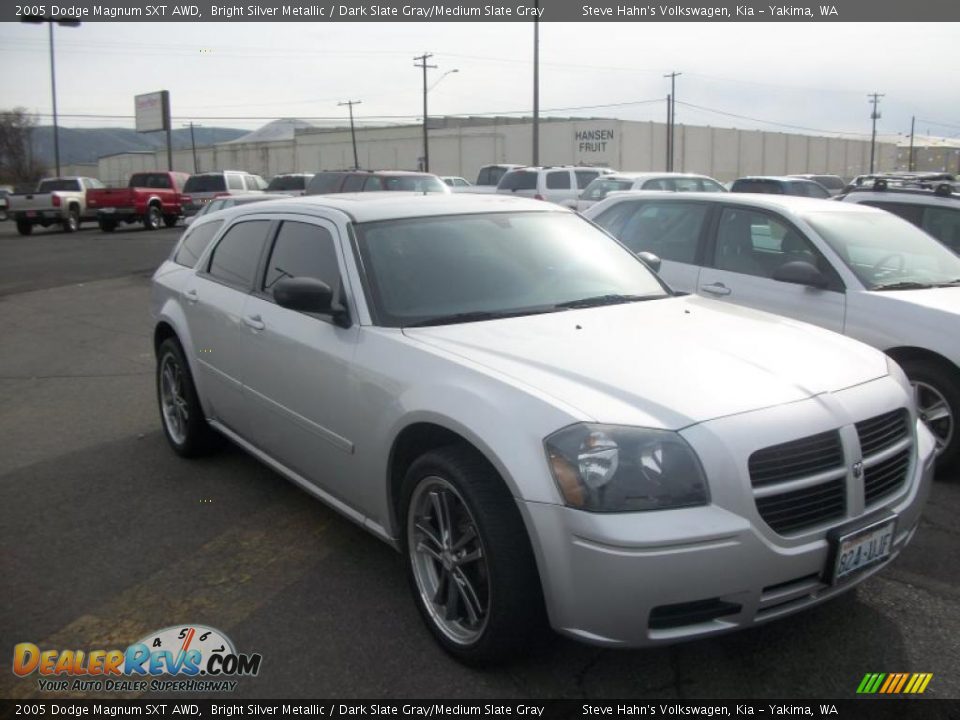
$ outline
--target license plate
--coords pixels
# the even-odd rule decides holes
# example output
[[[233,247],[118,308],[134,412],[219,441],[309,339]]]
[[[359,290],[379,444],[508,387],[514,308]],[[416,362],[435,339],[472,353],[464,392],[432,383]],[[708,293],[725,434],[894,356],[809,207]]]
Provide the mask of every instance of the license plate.
[[[30,218],[33,218],[37,216],[37,212],[35,211],[26,211],[26,216]]]
[[[897,519],[894,518],[851,532],[836,539],[833,579],[834,583],[844,580],[872,566],[884,561],[891,555]]]

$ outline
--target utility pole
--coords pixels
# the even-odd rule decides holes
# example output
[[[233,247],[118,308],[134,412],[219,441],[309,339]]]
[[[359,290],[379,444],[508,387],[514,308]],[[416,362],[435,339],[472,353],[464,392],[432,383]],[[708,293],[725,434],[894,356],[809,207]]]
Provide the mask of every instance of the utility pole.
[[[666,141],[665,170],[670,171],[670,158],[672,157],[671,138],[671,119],[672,113],[671,100],[671,96],[669,93],[666,98],[667,109],[666,126]]]
[[[912,116],[911,122],[910,140],[908,162],[908,171],[914,171],[914,150],[915,116]]]
[[[426,61],[434,55],[425,52],[422,56],[415,56],[414,60],[419,62],[415,63],[415,67],[422,67],[423,75],[423,171],[429,173],[428,121],[428,112],[427,97],[428,93],[427,80],[427,69],[436,69],[437,65],[428,65]]]
[[[870,162],[870,174],[874,174],[875,160],[876,126],[876,122],[881,116],[877,108],[881,98],[885,94],[875,93],[868,94],[869,101],[874,106],[871,113],[872,127]]]
[[[339,102],[337,106],[342,106],[346,105],[349,109],[350,125],[353,150],[354,160],[354,169],[359,169],[358,155],[353,112],[353,105],[362,103],[362,101],[351,101]]]
[[[195,126],[202,127],[202,126],[191,121],[188,126],[190,130],[191,143],[193,163],[193,173],[196,174],[199,170],[194,130]]]
[[[532,162],[533,166],[539,166],[539,22],[537,18],[539,17],[539,12],[536,13],[534,23],[534,59],[533,82],[533,95]],[[535,8],[539,10],[539,0],[535,0]]]
[[[61,171],[59,147],[59,133],[56,88],[55,66],[54,23],[67,27],[78,27],[81,23],[77,21],[62,21],[45,15],[26,15],[21,18],[21,22],[38,24],[44,22],[48,23],[49,33],[50,67],[52,99],[54,151],[56,170],[56,175],[59,176]]]
[[[669,132],[669,142],[668,171],[673,171],[674,167],[675,129],[675,108],[676,98],[675,83],[676,77],[683,74],[675,71],[663,76],[665,78],[669,77],[671,81]]]

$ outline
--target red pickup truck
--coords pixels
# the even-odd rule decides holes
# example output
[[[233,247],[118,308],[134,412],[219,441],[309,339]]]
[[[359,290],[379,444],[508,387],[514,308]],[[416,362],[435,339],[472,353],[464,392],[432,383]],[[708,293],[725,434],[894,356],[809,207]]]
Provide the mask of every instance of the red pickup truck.
[[[146,230],[157,230],[162,223],[172,228],[183,214],[183,203],[182,187],[190,175],[178,172],[142,172],[131,175],[127,188],[112,188],[88,190],[86,196],[87,210],[96,214],[100,229],[105,232],[113,232],[119,223],[129,223],[142,222]]]

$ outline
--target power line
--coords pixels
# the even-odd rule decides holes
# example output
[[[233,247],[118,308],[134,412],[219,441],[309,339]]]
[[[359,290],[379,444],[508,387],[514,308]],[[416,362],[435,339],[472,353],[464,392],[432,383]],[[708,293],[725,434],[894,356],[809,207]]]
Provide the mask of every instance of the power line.
[[[835,130],[829,130],[804,126],[783,123],[729,112],[721,110],[697,105],[690,103],[679,101],[679,104],[688,107],[703,111],[740,119],[767,124],[775,126],[820,133],[843,135],[854,135],[864,137],[868,136],[864,133]]]

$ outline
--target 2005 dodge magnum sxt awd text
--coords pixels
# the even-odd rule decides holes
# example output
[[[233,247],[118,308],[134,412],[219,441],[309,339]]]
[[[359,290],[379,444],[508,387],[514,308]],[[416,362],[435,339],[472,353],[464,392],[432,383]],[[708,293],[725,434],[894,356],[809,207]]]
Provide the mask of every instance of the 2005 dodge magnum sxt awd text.
[[[490,196],[419,196],[390,193],[270,201],[213,214],[192,225],[152,282],[158,393],[164,432],[174,450],[187,457],[206,451],[221,433],[402,552],[418,608],[442,647],[465,661],[490,661],[517,651],[546,621],[564,635],[605,646],[643,646],[705,636],[783,616],[847,590],[896,556],[915,532],[932,471],[934,440],[917,418],[909,384],[899,367],[875,349],[830,332],[765,313],[672,293],[642,260],[586,220],[548,203]]]

